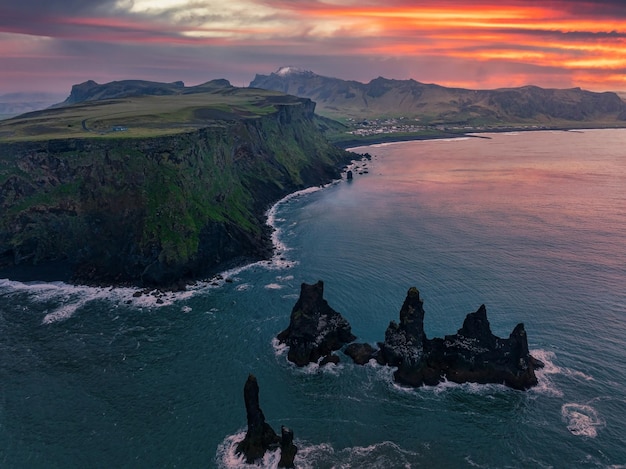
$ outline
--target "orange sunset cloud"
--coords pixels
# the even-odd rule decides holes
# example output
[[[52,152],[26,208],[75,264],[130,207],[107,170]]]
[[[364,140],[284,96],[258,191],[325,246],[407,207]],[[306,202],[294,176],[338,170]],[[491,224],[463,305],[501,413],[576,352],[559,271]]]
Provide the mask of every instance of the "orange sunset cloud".
[[[177,79],[200,82],[221,76],[243,85],[256,73],[266,73],[286,64],[312,69],[321,74],[365,81],[382,76],[473,88],[490,88],[533,84],[546,87],[580,87],[597,90],[626,90],[626,6],[617,1],[584,1],[524,2],[513,0],[473,2],[455,1],[383,2],[238,0],[225,4],[217,0],[173,0],[153,1],[100,0],[89,6],[77,1],[72,9],[59,1],[42,8],[28,9],[35,0],[26,0],[12,6],[0,6],[0,52],[9,66],[0,72],[0,91],[19,87],[14,78],[21,72],[32,79],[38,66],[48,79],[44,81],[68,88],[72,83],[88,79],[105,80],[126,78]],[[36,57],[62,56],[61,61],[35,61]]]

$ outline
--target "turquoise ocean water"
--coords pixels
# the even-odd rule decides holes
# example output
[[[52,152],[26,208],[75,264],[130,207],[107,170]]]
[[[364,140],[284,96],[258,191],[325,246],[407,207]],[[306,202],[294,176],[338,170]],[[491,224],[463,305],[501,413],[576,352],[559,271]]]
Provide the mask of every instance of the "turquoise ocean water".
[[[306,468],[390,468],[443,467],[517,468],[626,467],[626,129],[572,132],[538,132],[482,135],[488,137],[386,144],[356,150],[374,155],[370,161],[356,162],[355,179],[294,195],[275,206],[269,216],[276,228],[277,258],[226,273],[229,282],[201,282],[186,292],[165,295],[159,305],[153,296],[134,297],[135,289],[74,287],[59,283],[22,283],[0,278],[0,468],[130,467],[232,468],[245,466],[232,449],[245,430],[243,386],[249,372],[258,376],[261,405],[268,421],[278,431],[283,424],[293,428],[299,449],[296,465]],[[497,385],[442,385],[434,388],[406,389],[392,383],[392,370],[375,365],[356,367],[344,356],[339,366],[295,368],[272,339],[287,325],[302,282],[313,282],[324,279],[326,300],[349,320],[359,341],[381,341],[389,321],[396,319],[408,287],[417,286],[424,300],[426,334],[431,337],[457,332],[466,314],[485,304],[494,334],[507,337],[517,323],[524,321],[532,353],[547,363],[536,388],[522,393]],[[278,457],[269,454],[262,466],[275,467]]]

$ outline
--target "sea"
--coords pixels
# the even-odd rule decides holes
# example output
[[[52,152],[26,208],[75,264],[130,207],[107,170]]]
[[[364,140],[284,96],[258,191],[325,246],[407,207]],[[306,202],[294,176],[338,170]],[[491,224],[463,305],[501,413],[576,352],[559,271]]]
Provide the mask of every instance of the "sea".
[[[277,467],[279,455],[271,452],[255,466],[247,466],[234,449],[247,430],[242,388],[249,374],[257,376],[265,419],[279,433],[282,424],[294,430],[297,468],[626,468],[626,130],[584,130],[478,134],[461,138],[383,144],[353,149],[361,154],[350,167],[355,177],[290,195],[271,208],[267,218],[274,227],[275,257],[201,281],[178,293],[149,294],[130,288],[72,286],[61,282],[23,282],[0,278],[0,468],[214,468]],[[493,334],[506,338],[518,323],[524,322],[532,355],[547,364],[538,374],[539,385],[525,392],[498,385],[452,384],[412,389],[393,383],[393,368],[373,364],[357,366],[341,353],[339,365],[296,367],[287,361],[285,349],[274,339],[287,325],[302,282],[312,283],[322,279],[326,301],[349,321],[359,342],[381,342],[389,322],[397,319],[408,288],[417,286],[424,301],[426,334],[430,338],[456,333],[466,315],[485,304]]]

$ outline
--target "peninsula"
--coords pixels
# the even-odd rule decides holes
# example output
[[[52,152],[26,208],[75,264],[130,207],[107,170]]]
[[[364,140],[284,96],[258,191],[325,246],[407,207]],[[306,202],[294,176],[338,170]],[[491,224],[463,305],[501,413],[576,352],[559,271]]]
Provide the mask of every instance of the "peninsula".
[[[278,92],[234,87],[222,79],[191,87],[182,84],[128,81],[99,85],[92,81],[74,86],[67,101],[56,107],[26,114],[0,122],[0,277],[34,280],[66,280],[89,284],[129,284],[175,288],[187,280],[206,276],[236,264],[271,257],[273,247],[264,212],[287,193],[340,178],[340,167],[355,156],[330,144],[321,132],[337,124],[314,114],[315,102]]]

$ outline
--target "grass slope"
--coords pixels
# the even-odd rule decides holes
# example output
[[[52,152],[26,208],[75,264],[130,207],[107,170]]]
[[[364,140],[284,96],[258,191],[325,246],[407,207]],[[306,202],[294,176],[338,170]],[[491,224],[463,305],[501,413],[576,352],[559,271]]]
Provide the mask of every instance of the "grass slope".
[[[276,112],[276,105],[298,104],[300,102],[297,98],[273,91],[229,87],[208,87],[196,89],[194,93],[162,96],[136,96],[96,101],[89,101],[67,106],[28,113],[11,119],[0,121],[0,141],[21,141],[46,140],[89,137],[89,138],[142,138],[176,134],[213,126],[220,126],[223,121],[254,119]]]

